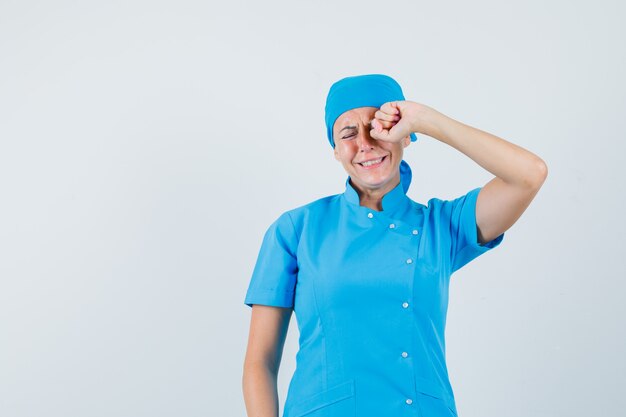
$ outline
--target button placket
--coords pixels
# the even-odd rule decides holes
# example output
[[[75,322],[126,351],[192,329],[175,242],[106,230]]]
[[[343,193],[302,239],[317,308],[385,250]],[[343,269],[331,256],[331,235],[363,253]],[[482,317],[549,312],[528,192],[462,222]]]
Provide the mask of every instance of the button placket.
[[[400,356],[405,360],[407,360],[406,365],[410,368],[410,372],[414,372],[412,366],[411,361],[408,359],[410,354],[406,351],[401,351]],[[415,236],[418,234],[418,230],[409,226],[410,233],[406,229],[403,234],[409,237]],[[407,266],[411,266],[414,262],[414,257],[409,257],[404,260]],[[405,401],[406,405],[413,405],[413,399],[405,397]],[[402,303],[402,308],[407,310],[410,305],[408,300]],[[409,392],[413,393],[413,388]],[[411,272],[411,277],[414,274]],[[412,314],[410,319],[413,319]],[[410,269],[412,272],[413,268]]]
[[[372,225],[379,225],[376,227],[386,227],[388,232],[398,234],[395,239],[407,239],[406,243],[413,242],[410,246],[414,246],[416,241],[411,239],[417,234],[417,229],[408,224],[404,224],[401,220],[389,217],[385,212],[379,212],[365,211],[367,217],[371,219]],[[405,342],[408,342],[407,351],[401,351],[397,353],[402,361],[404,361],[406,368],[405,372],[408,372],[409,375],[414,375],[414,370],[409,352],[413,342],[411,337]],[[403,319],[410,321],[415,320],[409,310],[410,302],[410,298],[408,298],[400,303],[403,310],[407,310],[408,315]],[[403,261],[407,267],[412,267],[416,258],[409,253],[404,253],[410,257],[403,258]],[[410,395],[414,394],[413,381],[414,376],[409,378],[408,391],[403,395]],[[404,397],[404,400],[407,405],[411,405],[415,399]],[[409,280],[408,296],[412,293],[412,279]],[[412,278],[414,268],[409,268],[407,271],[408,276]]]

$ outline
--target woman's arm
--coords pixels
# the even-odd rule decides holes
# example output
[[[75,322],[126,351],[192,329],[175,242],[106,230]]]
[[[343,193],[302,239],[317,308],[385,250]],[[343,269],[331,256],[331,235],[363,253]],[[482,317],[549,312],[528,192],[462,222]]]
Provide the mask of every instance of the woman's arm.
[[[384,103],[374,116],[379,123],[372,122],[373,129],[371,133],[374,138],[393,141],[400,140],[411,132],[423,133],[449,145],[463,153],[495,176],[481,190],[476,201],[476,216],[479,243],[486,243],[499,236],[513,225],[529,205],[541,187],[547,176],[547,166],[543,160],[536,155],[523,148],[482,130],[461,123],[425,105],[408,101]],[[401,117],[397,124],[393,118],[397,114]]]
[[[242,382],[244,399],[248,417],[278,417],[279,407],[277,387],[277,377],[292,310],[294,309],[253,304],[247,350],[244,362]]]

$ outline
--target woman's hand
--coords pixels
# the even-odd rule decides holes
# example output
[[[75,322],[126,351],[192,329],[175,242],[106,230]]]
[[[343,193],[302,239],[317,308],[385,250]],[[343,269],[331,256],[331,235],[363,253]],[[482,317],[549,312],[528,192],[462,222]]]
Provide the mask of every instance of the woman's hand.
[[[376,112],[371,122],[372,127],[370,134],[374,139],[392,142],[398,142],[412,133],[423,133],[428,135],[432,130],[428,115],[436,110],[422,104],[410,101],[403,100],[384,103]]]

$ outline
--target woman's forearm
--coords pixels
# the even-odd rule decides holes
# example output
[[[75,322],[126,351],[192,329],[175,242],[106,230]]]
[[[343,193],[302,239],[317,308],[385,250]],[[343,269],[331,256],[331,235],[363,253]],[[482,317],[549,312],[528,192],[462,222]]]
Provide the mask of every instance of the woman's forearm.
[[[260,363],[245,364],[242,379],[243,392],[246,409],[248,417],[278,417],[279,408],[277,386],[277,374],[264,364]]]
[[[424,133],[455,148],[476,162],[482,167],[508,184],[525,187],[530,187],[542,182],[545,177],[545,163],[541,158],[529,151],[494,135],[455,120],[429,107],[425,118],[428,118],[428,131]]]

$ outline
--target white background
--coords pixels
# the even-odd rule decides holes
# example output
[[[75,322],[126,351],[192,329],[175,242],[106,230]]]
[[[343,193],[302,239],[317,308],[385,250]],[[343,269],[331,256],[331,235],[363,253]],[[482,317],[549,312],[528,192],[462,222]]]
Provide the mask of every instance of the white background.
[[[407,99],[424,103],[455,119],[504,138],[541,156],[550,168],[547,181],[523,217],[506,233],[503,244],[453,274],[446,334],[449,372],[461,417],[619,416],[626,407],[626,351],[624,294],[626,273],[624,202],[626,106],[625,6],[619,1],[438,2],[304,1],[260,2],[166,1],[0,1],[0,415],[10,417],[245,416],[241,378],[251,310],[242,303],[264,231],[282,212],[324,196],[343,192],[346,175],[326,140],[323,108],[328,87],[340,77],[366,73],[387,73],[401,84]],[[453,198],[489,181],[493,176],[464,155],[431,137],[419,135],[404,153],[414,172],[409,197],[424,204],[430,197]],[[281,409],[295,361],[298,332],[293,316],[279,377]]]

